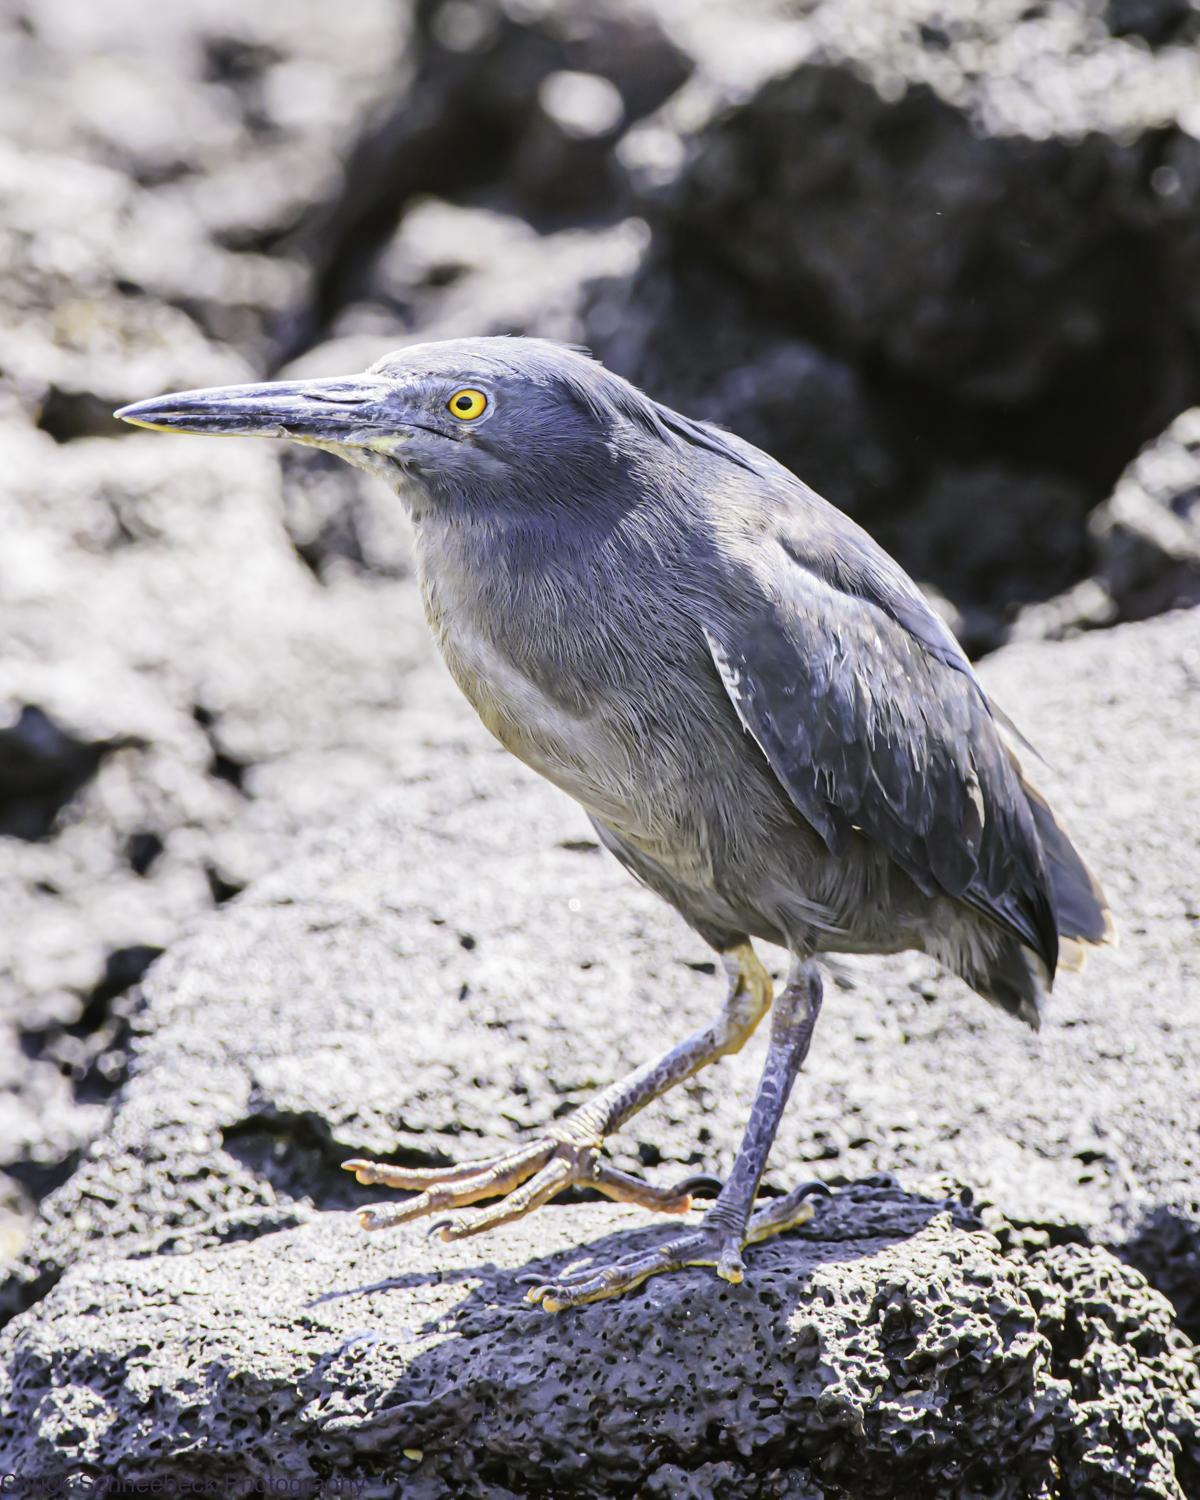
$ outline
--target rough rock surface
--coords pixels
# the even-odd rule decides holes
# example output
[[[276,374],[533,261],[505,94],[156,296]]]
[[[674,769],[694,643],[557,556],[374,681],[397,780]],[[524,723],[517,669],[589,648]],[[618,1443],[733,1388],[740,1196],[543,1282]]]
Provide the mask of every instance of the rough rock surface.
[[[272,1485],[354,1482],[362,1495],[792,1496],[1057,1496],[1180,1500],[1200,1476],[1200,1378],[1164,1300],[1104,1251],[1072,1246],[1009,1254],[956,1203],[875,1184],[839,1194],[800,1233],[754,1252],[752,1278],[733,1289],[701,1269],[652,1281],[627,1299],[552,1319],[523,1302],[521,1280],[650,1243],[671,1230],[644,1228],[637,1212],[598,1204],[563,1209],[431,1257],[424,1243],[364,1236],[349,1215],[330,1213],[262,1239],[82,1265],[9,1333],[0,1390],[18,1421],[37,1410],[37,1426],[0,1428],[0,1468],[30,1478],[70,1463],[93,1480],[219,1482],[233,1496]]]
[[[0,970],[0,1216],[18,1214],[66,1175],[122,1075],[130,984],[188,919],[225,899],[284,850],[287,831],[316,824],[392,776],[394,708],[424,700],[426,650],[409,593],[374,587],[407,574],[407,547],[385,496],[321,455],[288,456],[282,489],[267,453],[189,448],[115,434],[111,406],[165,387],[253,377],[291,351],[326,373],[353,366],[406,339],[506,328],[588,340],[652,388],[759,440],[872,525],[936,592],[969,645],[994,646],[1017,610],[1023,634],[1060,633],[1192,599],[1188,442],[1175,428],[1107,505],[1110,477],[1195,389],[1195,28],[1169,5],[1047,6],[842,5],[627,3],[545,6],[514,0],[429,0],[411,10],[369,0],[340,15],[307,0],[281,11],[212,0],[145,20],[134,0],[93,7],[51,0],[0,17],[0,370],[0,453],[6,472],[0,614],[6,650],[0,669],[0,885],[13,942]]]
[[[403,85],[406,8],[369,0],[339,13],[314,0],[280,10],[219,0],[157,12],[151,25],[137,0],[82,7],[70,0],[38,0],[37,6],[14,4],[0,20],[0,58],[7,84],[0,105],[0,196],[4,254],[0,286],[0,364],[27,411],[60,438],[111,430],[111,409],[152,389],[249,377],[244,365],[220,345],[232,344],[258,362],[276,323],[308,295],[309,267],[286,239],[313,200],[330,192],[365,111],[383,90]]]
[[[194,1275],[174,1255],[225,1265],[215,1246],[250,1236],[303,1248],[332,1229],[303,1227],[311,1214],[368,1199],[336,1166],[351,1152],[436,1164],[513,1140],[580,1103],[592,1089],[700,1019],[716,998],[695,971],[709,956],[673,917],[596,850],[575,807],[488,743],[478,726],[448,710],[433,725],[406,723],[412,770],[388,796],[309,842],[308,850],[177,942],[146,976],[133,1071],[101,1136],[66,1183],[50,1194],[7,1296],[11,1307],[51,1297],[11,1323],[7,1338],[17,1420],[62,1373],[49,1332],[41,1376],[21,1374],[53,1309],[103,1305],[89,1277],[150,1276],[129,1294],[151,1324],[163,1299],[153,1276]],[[1035,1039],[915,958],[840,964],[810,1061],[772,1157],[771,1190],[818,1172],[835,1184],[893,1169],[911,1191],[931,1172],[969,1185],[976,1207],[1037,1314],[1059,1304],[1073,1353],[1089,1316],[1110,1328],[1141,1323],[1150,1293],[1108,1253],[1131,1258],[1177,1299],[1179,1321],[1195,1330],[1196,1147],[1199,1136],[1195,847],[1178,834],[1194,818],[1200,787],[1184,749],[1199,731],[1200,615],[1186,613],[1074,642],[1009,649],[987,664],[990,685],[1065,777],[1045,779],[1110,889],[1123,945],[1060,983],[1048,1028]],[[616,1162],[660,1179],[731,1164],[761,1055],[761,1041],[644,1111],[612,1142]],[[1089,1430],[1125,1432],[1132,1390],[1179,1403],[1188,1346],[1173,1341],[1171,1378],[1099,1355],[1088,1402],[1053,1419],[1073,1455]],[[1092,1489],[1046,1488],[1045,1494],[1099,1493],[1128,1464],[1126,1493],[1186,1494],[1184,1475],[1159,1439],[1169,1428],[1194,1443],[1192,1418],[1147,1418],[1159,1447],[1114,1437]],[[414,1243],[430,1276],[467,1264],[410,1229],[372,1243],[370,1282]],[[558,1207],[511,1240],[510,1269],[587,1215]],[[234,1420],[223,1395],[197,1382],[194,1422]],[[72,1425],[36,1419],[51,1448],[22,1450],[43,1463]],[[145,1436],[178,1451],[173,1422],[149,1422]],[[716,1436],[695,1463],[738,1463]],[[146,1343],[140,1315],[119,1335],[126,1350]],[[234,1286],[257,1307],[257,1280],[233,1274]],[[252,1377],[262,1403],[286,1386]],[[816,1448],[799,1445],[792,1466],[816,1463]],[[856,1445],[833,1463],[873,1463]],[[204,1338],[240,1315],[217,1313]],[[354,1400],[383,1399],[368,1380]],[[713,1477],[695,1493],[721,1492]]]
[[[578,1104],[592,1088],[698,1022],[718,1001],[708,951],[670,912],[597,851],[582,812],[491,743],[466,710],[447,707],[437,720],[397,718],[396,788],[309,842],[309,849],[173,945],[147,977],[136,1068],[109,1129],[74,1175],[46,1199],[28,1274],[55,1274],[95,1236],[142,1235],[252,1203],[363,1198],[332,1166],[357,1150],[437,1161],[486,1150]],[[1014,1026],[921,958],[839,960],[804,1084],[780,1131],[771,1180],[781,1188],[814,1163],[832,1177],[887,1170],[946,1171],[1040,1232],[1119,1245],[1163,1211],[1194,1238],[1200,1102],[1190,1081],[1200,1053],[1195,847],[1180,837],[1200,802],[1200,771],[1186,750],[1199,732],[1200,615],[1189,613],[1064,645],[1014,648],[986,665],[999,698],[1062,774],[1042,777],[1108,887],[1122,943],[1059,981],[1049,1025],[1040,1036]],[[729,1168],[764,1045],[760,1039],[637,1117],[614,1144],[620,1164]]]
[[[604,316],[600,309],[607,285],[622,288],[639,266],[647,240],[646,226],[636,218],[599,229],[564,229],[539,235],[528,222],[511,215],[429,199],[411,209],[376,263],[369,300],[347,306],[334,325],[334,335],[372,333],[382,349],[410,341],[522,332],[575,344],[583,340],[594,321]],[[334,354],[322,348],[319,358],[328,366]]]
[[[375,580],[349,561],[326,568],[327,586],[317,582],[283,523],[279,467],[267,449],[82,439],[66,445],[14,424],[0,432],[6,469],[0,519],[6,539],[0,570],[5,647],[0,666],[0,827],[4,832],[0,881],[7,937],[0,972],[0,1169],[34,1197],[60,1179],[99,1124],[123,1070],[126,990],[189,918],[234,894],[280,857],[290,837],[376,786],[404,754],[392,728],[400,704],[422,712],[420,671],[431,653],[412,590]],[[389,541],[398,571],[406,571],[407,545],[395,504],[383,493],[361,499],[377,537]]]
[[[349,575],[385,563],[403,572],[404,542],[383,541],[372,502],[343,487],[329,536],[307,534],[305,514],[280,515],[277,465],[264,453],[186,455],[114,442],[113,406],[157,389],[250,378],[262,368],[277,323],[311,296],[312,266],[290,237],[314,200],[328,196],[372,102],[405,79],[407,8],[369,0],[342,13],[306,0],[283,11],[215,0],[154,13],[127,0],[96,7],[42,0],[5,7],[0,37],[0,458],[5,474],[0,592],[0,886],[7,940],[0,958],[0,1247],[11,1252],[33,1201],[63,1176],[104,1118],[105,1103],[122,1076],[130,986],[187,919],[231,895],[280,852],[278,837],[353,794],[365,768],[389,757],[366,721],[391,709],[413,662],[403,591],[388,600]]]

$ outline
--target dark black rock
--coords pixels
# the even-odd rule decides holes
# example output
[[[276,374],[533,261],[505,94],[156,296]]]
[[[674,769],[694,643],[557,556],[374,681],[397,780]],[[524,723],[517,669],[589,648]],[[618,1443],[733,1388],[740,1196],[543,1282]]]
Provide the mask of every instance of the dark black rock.
[[[1106,0],[1103,10],[1103,17],[1110,32],[1115,36],[1139,38],[1155,48],[1171,45],[1194,44],[1200,35],[1200,9],[1189,0]]]
[[[1200,603],[1200,407],[1184,413],[1132,463],[1111,497],[1095,512],[1091,522],[1099,578],[1121,618],[1144,618],[1170,609]]]
[[[1138,620],[1200,603],[1200,407],[1184,412],[1128,466],[1111,495],[1088,516],[1088,576],[1085,581],[1024,612],[1017,631],[1028,638],[1058,637],[1107,626],[1119,619]]]
[[[520,1279],[648,1243],[671,1230],[636,1228],[637,1215],[605,1205],[561,1209],[494,1235],[483,1259],[469,1243],[442,1253],[435,1272],[420,1241],[403,1246],[362,1235],[348,1215],[334,1215],[253,1239],[80,1267],[0,1342],[0,1386],[13,1424],[0,1439],[3,1467],[30,1482],[68,1462],[101,1480],[223,1481],[235,1496],[269,1483],[361,1482],[371,1494],[502,1496],[507,1494],[761,1496],[957,1497],[972,1491],[1015,1500],[1040,1492],[1088,1500],[1178,1500],[1197,1477],[1199,1404],[1192,1350],[1172,1327],[1166,1302],[1106,1252],[1073,1247],[1006,1257],[992,1235],[956,1228],[945,1202],[870,1188],[858,1192],[849,1225],[836,1197],[802,1233],[756,1251],[753,1280],[731,1289],[701,1269],[654,1281],[625,1300],[551,1318],[523,1303]]]
[[[1200,150],[1187,122],[1200,79],[1198,54],[1117,40],[1081,7],[1029,7],[1000,1],[957,14],[834,2],[775,12],[775,25],[747,31],[714,8],[689,33],[698,67],[675,99],[621,142],[655,245],[638,279],[617,362],[638,380],[698,391],[701,410],[726,381],[747,327],[761,348],[771,339],[802,340],[853,373],[889,455],[883,478],[842,464],[832,497],[855,514],[892,519],[888,538],[910,570],[977,615],[976,648],[994,647],[1023,605],[1055,596],[1087,576],[1087,518],[1135,451],[1200,394],[1198,323]],[[730,426],[748,429],[807,478],[826,470],[820,441],[805,437],[805,410],[771,405],[752,381],[724,413]],[[977,522],[961,568],[947,568],[937,555],[961,555],[962,510],[942,500],[966,473],[989,495],[984,538]],[[684,331],[685,358],[670,358],[674,330]],[[689,317],[660,319],[674,305]],[[705,289],[680,298],[678,284]]]
[[[25,704],[11,724],[0,728],[0,834],[32,841],[49,835],[62,809],[98,769],[105,756],[135,743],[131,740],[105,739],[90,741],[76,737],[36,705]]]

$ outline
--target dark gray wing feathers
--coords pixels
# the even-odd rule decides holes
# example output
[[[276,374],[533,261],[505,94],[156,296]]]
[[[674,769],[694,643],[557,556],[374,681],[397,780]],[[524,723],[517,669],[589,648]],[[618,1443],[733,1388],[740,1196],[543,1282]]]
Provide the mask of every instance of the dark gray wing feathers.
[[[989,704],[961,648],[896,565],[853,528],[849,552],[840,544],[836,561],[808,556],[795,542],[781,538],[778,564],[766,585],[741,589],[734,606],[704,621],[710,650],[737,712],[796,806],[834,855],[844,855],[856,833],[880,844],[925,894],[949,893],[989,917],[1039,954],[1053,975],[1057,957],[1057,933],[1046,867],[1033,817],[1018,773],[993,721]],[[867,544],[855,557],[858,536]]]

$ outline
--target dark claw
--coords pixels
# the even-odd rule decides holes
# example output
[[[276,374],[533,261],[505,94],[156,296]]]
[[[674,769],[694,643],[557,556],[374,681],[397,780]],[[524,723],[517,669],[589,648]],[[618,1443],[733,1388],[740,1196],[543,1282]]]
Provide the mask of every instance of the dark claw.
[[[833,1190],[824,1182],[816,1179],[804,1185],[798,1192],[801,1199],[816,1195],[816,1196],[833,1197]]]
[[[698,1174],[686,1178],[676,1185],[676,1192],[689,1192],[696,1196],[698,1189],[708,1189],[701,1196],[717,1196],[724,1187],[724,1181],[711,1174]]]
[[[424,1231],[426,1239],[432,1239],[437,1237],[440,1231],[448,1227],[454,1223],[453,1218],[443,1218],[432,1223],[427,1226]]]

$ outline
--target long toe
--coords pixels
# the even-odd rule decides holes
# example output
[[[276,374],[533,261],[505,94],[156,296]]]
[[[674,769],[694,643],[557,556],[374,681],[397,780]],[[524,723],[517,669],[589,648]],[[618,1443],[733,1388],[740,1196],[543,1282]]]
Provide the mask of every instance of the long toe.
[[[579,1268],[561,1275],[554,1282],[532,1285],[525,1296],[549,1313],[620,1295],[636,1288],[651,1276],[694,1266],[714,1266],[720,1278],[732,1284],[741,1284],[745,1274],[743,1248],[807,1222],[814,1215],[813,1197],[830,1195],[825,1184],[811,1181],[768,1203],[752,1216],[743,1235],[712,1216],[695,1230],[648,1251],[634,1253],[605,1266]]]
[[[404,1191],[421,1192],[435,1185],[463,1181],[504,1163],[517,1153],[507,1153],[503,1155],[439,1168],[408,1168],[366,1159],[351,1159],[340,1163],[343,1170],[353,1173],[359,1183],[368,1186],[385,1186]]]
[[[813,1217],[815,1210],[814,1198],[830,1196],[830,1190],[823,1182],[815,1181],[800,1185],[782,1197],[769,1201],[752,1215],[747,1228],[746,1243],[753,1244],[802,1225]]]
[[[621,1295],[636,1288],[652,1276],[696,1266],[713,1266],[727,1280],[736,1282],[742,1280],[741,1237],[724,1226],[707,1228],[703,1224],[694,1231],[647,1251],[634,1253],[600,1268],[583,1268],[566,1273],[554,1282],[532,1286],[526,1294],[527,1300],[553,1312]]]
[[[510,1193],[498,1204],[467,1217],[448,1220],[435,1226],[431,1233],[446,1243],[474,1236],[526,1216],[568,1186],[572,1176],[570,1164],[555,1159],[522,1186]]]
[[[593,1167],[590,1185],[614,1200],[631,1203],[665,1213],[680,1214],[688,1212],[692,1204],[692,1189],[697,1185],[715,1182],[720,1186],[716,1179],[692,1177],[672,1187],[658,1187],[610,1166],[598,1160]]]
[[[703,1179],[692,1178],[673,1187],[657,1187],[612,1167],[602,1160],[598,1141],[563,1135],[549,1135],[504,1155],[444,1168],[406,1168],[359,1158],[342,1163],[364,1185],[384,1185],[417,1194],[401,1203],[372,1205],[359,1211],[360,1224],[370,1230],[390,1228],[433,1214],[467,1207],[489,1197],[503,1200],[478,1214],[463,1218],[452,1217],[434,1227],[430,1233],[446,1241],[465,1238],[523,1217],[572,1184],[596,1188],[610,1197],[667,1213],[685,1213],[691,1206],[691,1187]]]
[[[541,1162],[541,1154],[535,1149],[489,1165],[472,1176],[437,1184],[411,1198],[396,1204],[374,1205],[359,1211],[359,1221],[363,1228],[373,1230],[393,1227],[438,1212],[466,1207],[482,1199],[510,1193],[535,1172]]]

